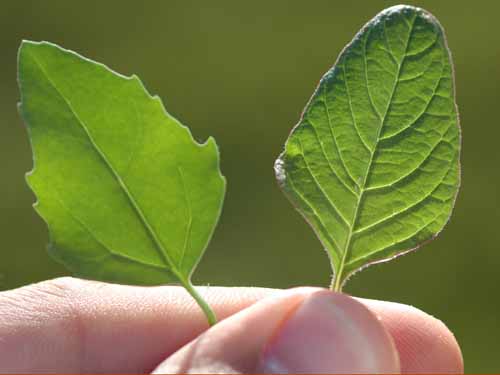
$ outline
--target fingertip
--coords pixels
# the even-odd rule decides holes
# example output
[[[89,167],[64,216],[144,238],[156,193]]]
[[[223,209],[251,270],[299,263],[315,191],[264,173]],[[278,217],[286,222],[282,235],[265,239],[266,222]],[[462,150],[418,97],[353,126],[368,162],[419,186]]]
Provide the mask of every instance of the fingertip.
[[[258,372],[271,373],[399,373],[399,360],[397,352],[391,337],[377,318],[367,307],[356,300],[344,294],[322,290],[314,293],[307,297],[276,331],[265,349],[258,368]]]
[[[367,307],[349,296],[324,290],[310,289],[299,289],[260,301],[251,307],[221,322],[169,358],[154,371],[158,373],[207,373],[211,372],[224,373],[399,373],[399,359],[392,339],[378,319]]]
[[[359,299],[360,301],[377,314],[392,337],[399,353],[402,373],[463,373],[464,369],[463,359],[460,347],[454,335],[442,321],[414,307],[397,303]]]

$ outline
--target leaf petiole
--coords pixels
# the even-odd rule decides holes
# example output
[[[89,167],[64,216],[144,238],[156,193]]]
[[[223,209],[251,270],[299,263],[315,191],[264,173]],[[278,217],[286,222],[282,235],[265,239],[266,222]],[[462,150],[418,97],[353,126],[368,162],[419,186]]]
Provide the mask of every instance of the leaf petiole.
[[[214,312],[209,305],[198,292],[194,286],[192,285],[191,281],[180,277],[179,280],[182,285],[194,299],[204,313],[207,319],[209,325],[212,326],[217,323],[217,318]]]
[[[341,293],[342,291],[342,279],[340,275],[340,273],[335,273],[334,278],[333,278],[330,286],[330,290]]]

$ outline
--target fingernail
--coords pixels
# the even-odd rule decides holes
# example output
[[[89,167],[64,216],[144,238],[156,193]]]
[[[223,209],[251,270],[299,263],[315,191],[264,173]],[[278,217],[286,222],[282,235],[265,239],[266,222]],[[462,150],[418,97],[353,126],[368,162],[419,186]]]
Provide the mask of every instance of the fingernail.
[[[400,369],[398,355],[391,338],[377,317],[362,304],[349,296],[327,291],[320,291],[309,296],[282,322],[267,344],[260,358],[257,372],[266,373],[398,373]]]

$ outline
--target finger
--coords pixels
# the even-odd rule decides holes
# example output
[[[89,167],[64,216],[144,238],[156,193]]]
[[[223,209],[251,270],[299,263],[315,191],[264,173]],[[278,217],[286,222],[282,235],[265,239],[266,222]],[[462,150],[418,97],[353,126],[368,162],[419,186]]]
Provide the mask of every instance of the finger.
[[[171,287],[142,288],[107,284],[68,278],[64,278],[37,284],[0,294],[0,372],[148,372],[162,360],[195,337],[207,328],[206,319],[183,288]],[[378,314],[391,334],[400,353],[402,370],[406,372],[462,372],[463,366],[460,351],[453,336],[441,322],[416,309],[393,303],[365,300],[360,300]],[[274,290],[255,288],[207,288],[203,294],[216,311],[220,319],[226,317],[250,305],[263,297],[282,292]]]
[[[378,315],[384,325],[393,338],[399,354],[402,373],[464,373],[463,362],[460,348],[452,332],[439,320],[411,306],[395,303],[371,300],[358,299]]]
[[[392,339],[378,318],[365,305],[346,295],[323,290],[317,291],[292,290],[287,293],[277,297],[266,299],[216,325],[166,360],[155,372],[160,373],[398,373],[400,369],[398,355]]]
[[[90,373],[102,372],[111,373],[123,372],[148,373],[165,358],[208,328],[206,318],[184,289],[180,287],[137,287],[116,285],[70,278],[62,278],[28,286],[15,290],[0,293],[0,373],[28,372],[77,373],[85,372]],[[281,292],[275,290],[258,288],[227,288],[209,287],[200,290],[221,319],[233,314],[265,296]]]

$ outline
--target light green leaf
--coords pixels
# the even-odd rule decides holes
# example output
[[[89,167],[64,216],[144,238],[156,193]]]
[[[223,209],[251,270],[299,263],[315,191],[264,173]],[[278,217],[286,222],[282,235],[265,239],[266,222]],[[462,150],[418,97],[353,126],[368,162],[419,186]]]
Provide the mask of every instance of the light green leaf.
[[[78,276],[112,282],[143,285],[153,285],[177,282],[191,289],[190,277],[209,241],[221,211],[225,189],[225,180],[219,171],[219,152],[212,137],[204,144],[196,143],[187,129],[165,111],[160,99],[149,94],[136,76],[124,77],[99,64],[50,43],[23,42],[19,52],[19,81],[22,100],[20,110],[29,130],[34,157],[34,169],[28,176],[28,182],[38,199],[36,210],[48,224],[51,240],[50,253]]]
[[[332,288],[340,290],[344,282],[353,272],[370,264],[387,260],[417,247],[423,242],[431,239],[443,228],[450,216],[458,189],[460,168],[459,161],[460,137],[457,111],[454,99],[454,83],[452,63],[442,27],[434,17],[422,9],[408,6],[396,6],[383,11],[363,27],[341,54],[333,67],[325,74],[288,139],[284,150],[275,164],[277,178],[286,194],[313,228],[328,252],[334,273]]]

